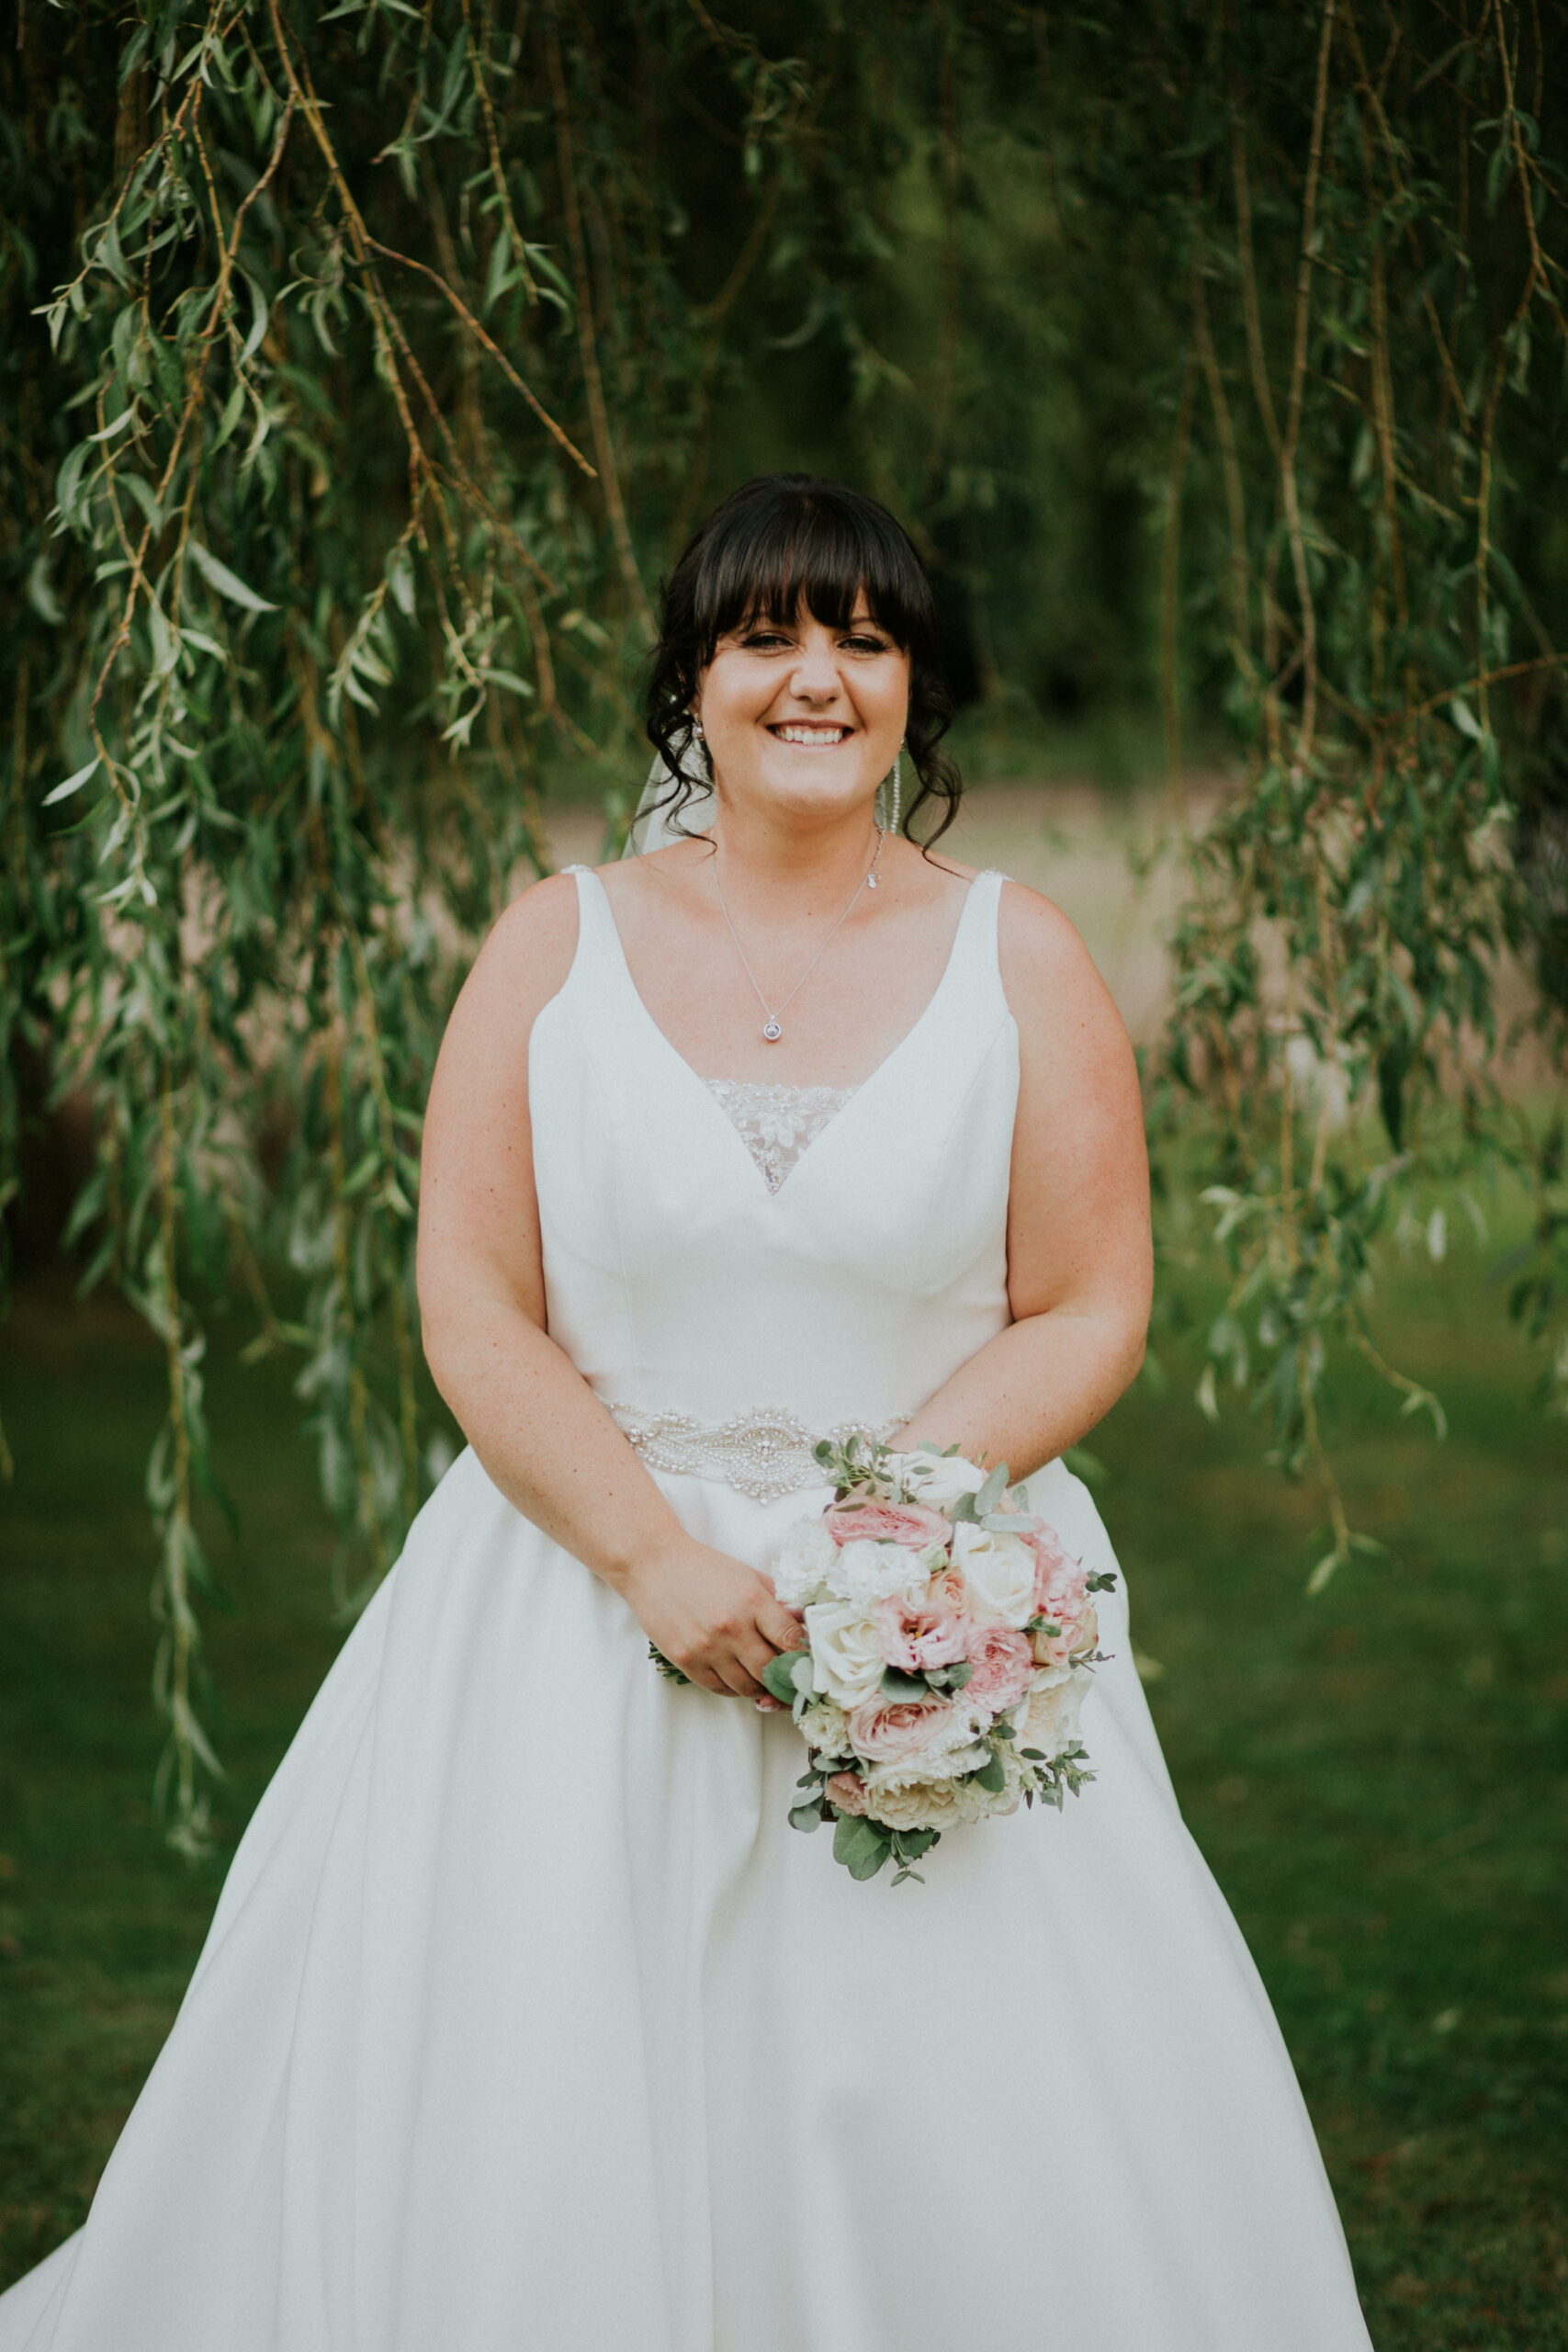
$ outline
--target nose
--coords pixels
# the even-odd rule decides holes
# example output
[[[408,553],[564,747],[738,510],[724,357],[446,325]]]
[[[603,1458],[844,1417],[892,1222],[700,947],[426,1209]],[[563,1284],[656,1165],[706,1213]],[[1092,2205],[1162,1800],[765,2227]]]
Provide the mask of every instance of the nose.
[[[840,695],[840,685],[833,648],[824,630],[818,636],[816,632],[803,643],[791,676],[791,691],[798,698],[817,706],[836,700]]]

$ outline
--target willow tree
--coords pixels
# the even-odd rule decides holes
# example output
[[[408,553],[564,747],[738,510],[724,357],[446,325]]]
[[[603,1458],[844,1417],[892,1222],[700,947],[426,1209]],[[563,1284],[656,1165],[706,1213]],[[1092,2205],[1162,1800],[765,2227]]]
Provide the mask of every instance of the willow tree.
[[[1498,1151],[1529,1171],[1540,1211],[1517,1303],[1539,1333],[1555,1329],[1567,1227],[1559,1126],[1525,1121],[1492,1081],[1500,956],[1529,968],[1542,1069],[1559,1062],[1568,981],[1562,691],[1562,174],[1543,105],[1568,49],[1562,25],[1505,3],[1049,8],[873,0],[849,22],[816,0],[721,21],[699,0],[498,9],[477,1],[142,0],[27,11],[1,67],[3,659],[9,691],[0,983],[6,1161],[40,1102],[71,1093],[91,1106],[96,1153],[69,1227],[87,1278],[117,1282],[163,1340],[169,1409],[149,1468],[172,1835],[198,1850],[215,1769],[198,1721],[203,1303],[221,1289],[254,1300],[256,1350],[298,1350],[348,1606],[388,1566],[426,1481],[410,1272],[420,1110],[440,1022],[467,955],[508,893],[544,864],[540,796],[575,767],[624,820],[640,768],[635,697],[653,581],[704,503],[755,466],[801,462],[856,477],[904,513],[933,563],[961,678],[980,697],[1154,695],[1178,770],[1185,707],[1229,728],[1242,780],[1190,858],[1173,1024],[1149,1071],[1153,1134],[1233,1261],[1212,1364],[1274,1405],[1281,1458],[1325,1481],[1329,1572],[1354,1543],[1319,1439],[1318,1397],[1337,1350],[1370,1349],[1363,1278],[1382,1229]]]

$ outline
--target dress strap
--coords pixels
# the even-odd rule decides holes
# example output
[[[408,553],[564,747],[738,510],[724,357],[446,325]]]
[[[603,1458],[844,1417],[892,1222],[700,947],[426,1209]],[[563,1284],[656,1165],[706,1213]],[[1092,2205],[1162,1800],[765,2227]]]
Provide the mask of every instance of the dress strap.
[[[1009,877],[998,869],[986,869],[976,875],[970,885],[951,953],[950,967],[956,993],[975,1001],[994,997],[1005,1011],[1006,1001],[1000,977],[998,940],[998,914],[1001,886]]]
[[[629,984],[614,916],[602,878],[588,865],[575,863],[558,869],[575,879],[578,903],[578,938],[571,966],[561,996],[607,1008],[614,1006],[623,986]]]
[[[583,864],[571,864],[559,870],[576,877],[579,917],[578,957],[585,961],[591,959],[599,964],[615,961],[619,955],[619,940],[603,881],[592,868]]]

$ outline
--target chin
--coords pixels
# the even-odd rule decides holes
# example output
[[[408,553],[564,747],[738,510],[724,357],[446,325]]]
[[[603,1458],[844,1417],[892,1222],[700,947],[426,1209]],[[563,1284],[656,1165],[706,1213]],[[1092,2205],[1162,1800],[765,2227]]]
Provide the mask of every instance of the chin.
[[[844,812],[873,795],[876,782],[865,779],[858,760],[852,764],[833,753],[808,752],[782,768],[770,763],[755,779],[753,787],[760,798],[775,807],[806,817]]]

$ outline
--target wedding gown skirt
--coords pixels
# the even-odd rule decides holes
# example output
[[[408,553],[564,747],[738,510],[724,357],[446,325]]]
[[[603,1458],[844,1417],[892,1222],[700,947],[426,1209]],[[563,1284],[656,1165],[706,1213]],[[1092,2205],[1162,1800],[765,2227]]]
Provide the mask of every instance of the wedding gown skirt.
[[[858,1883],[785,1819],[804,1755],[789,1719],[662,1680],[625,1602],[513,1510],[467,1452],[420,1515],[402,1558],[348,1640],[243,1838],[178,2020],[107,2168],[85,2228],[0,2301],[0,2352],[1365,2352],[1367,2340],[1317,2148],[1265,1994],[1225,1905],[1180,1821],[1132,1658],[1123,1586],[1101,1599],[1103,1665],[1083,1720],[1098,1778],[1062,1815],[1028,1811],[950,1833],[924,1860],[925,1884]],[[804,1432],[909,1409],[1006,1318],[1003,1224],[1017,1044],[995,974],[995,877],[973,886],[943,985],[915,1032],[771,1192],[733,1129],[637,1006],[598,883],[585,878],[573,978],[536,1026],[531,1080],[553,1329],[644,1445],[692,1533],[765,1570],[788,1523],[826,1498],[799,1452]],[[1096,1568],[1115,1561],[1088,1492],[1058,1463],[1031,1481],[1031,1501]]]

